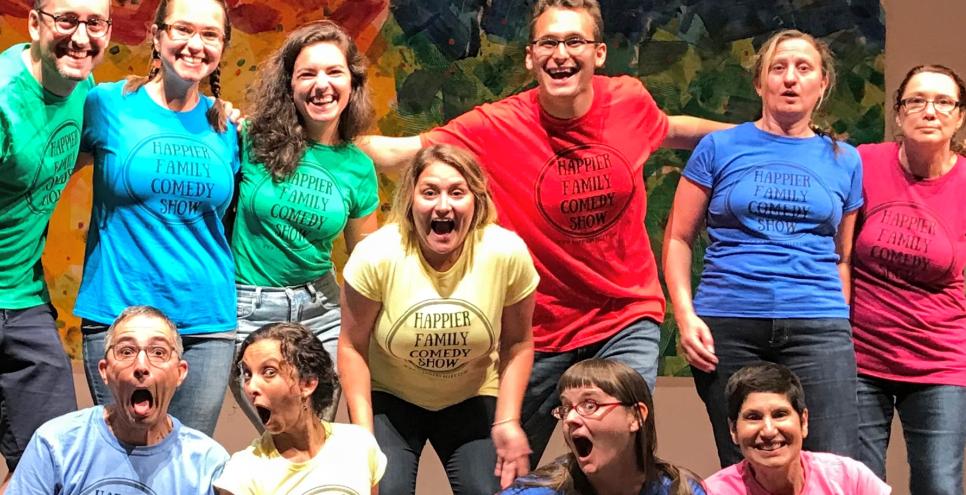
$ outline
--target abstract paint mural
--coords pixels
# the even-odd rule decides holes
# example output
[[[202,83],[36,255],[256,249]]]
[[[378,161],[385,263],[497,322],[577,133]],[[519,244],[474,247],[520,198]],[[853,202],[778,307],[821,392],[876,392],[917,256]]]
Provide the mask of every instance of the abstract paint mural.
[[[885,18],[878,0],[736,0],[724,3],[717,0],[601,0],[608,57],[603,73],[639,76],[665,111],[733,122],[757,119],[761,104],[752,86],[750,70],[757,46],[775,30],[794,27],[825,39],[838,58],[838,83],[817,121],[855,144],[883,139],[884,66]],[[245,90],[256,76],[257,65],[279,45],[288,31],[307,21],[329,17],[345,26],[371,61],[369,74],[378,116],[375,132],[390,135],[410,135],[447,121],[477,105],[533,87],[523,62],[531,0],[228,0],[234,29],[231,44],[222,62],[224,97],[245,109]],[[53,217],[44,261],[66,348],[73,357],[79,357],[79,321],[70,314],[82,272],[83,246],[90,209],[90,171],[81,169],[70,182]],[[101,82],[147,72],[150,51],[146,34],[159,0],[115,0],[112,13],[114,28],[111,47],[94,76]],[[646,224],[658,259],[664,224],[687,153],[663,150],[654,154],[645,171],[649,197]],[[2,48],[27,39],[26,19],[32,0],[5,0],[0,7],[0,44]],[[662,330],[663,375],[687,374],[687,366],[674,350],[674,322],[669,313]],[[394,177],[380,176],[385,211],[394,189]],[[693,272],[697,281],[703,247],[696,248]],[[335,256],[338,267],[346,256]]]

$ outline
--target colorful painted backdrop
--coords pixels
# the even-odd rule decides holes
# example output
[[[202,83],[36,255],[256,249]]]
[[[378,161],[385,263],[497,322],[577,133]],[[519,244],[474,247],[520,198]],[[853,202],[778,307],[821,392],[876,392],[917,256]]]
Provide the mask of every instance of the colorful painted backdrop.
[[[642,79],[665,111],[734,122],[756,119],[761,105],[752,88],[750,70],[756,48],[770,33],[783,28],[797,28],[826,39],[838,58],[839,82],[818,120],[855,144],[883,139],[884,53],[884,15],[877,0],[745,0],[723,3],[717,0],[602,0],[608,56],[604,74],[630,74]],[[228,0],[235,33],[224,59],[224,96],[244,108],[245,90],[256,75],[257,64],[279,45],[288,31],[304,22],[326,17],[341,23],[351,32],[372,63],[369,73],[378,115],[377,132],[389,135],[410,135],[442,123],[480,103],[495,100],[533,86],[523,62],[531,0]],[[90,208],[90,170],[73,177],[52,220],[44,261],[66,348],[73,357],[79,357],[79,321],[70,314],[82,271],[83,245]],[[117,80],[127,74],[146,72],[150,52],[145,34],[159,0],[115,0],[113,41],[104,63],[94,73],[99,81]],[[654,155],[646,170],[649,199],[647,227],[658,257],[667,213],[687,153],[662,150]],[[28,39],[25,21],[31,0],[5,0],[0,6],[0,48]],[[669,313],[662,332],[663,375],[687,374],[687,367],[674,350],[675,325]],[[388,200],[394,189],[393,178],[382,176],[382,197]],[[703,247],[698,247],[694,269],[696,281]],[[345,256],[335,257],[341,266]]]

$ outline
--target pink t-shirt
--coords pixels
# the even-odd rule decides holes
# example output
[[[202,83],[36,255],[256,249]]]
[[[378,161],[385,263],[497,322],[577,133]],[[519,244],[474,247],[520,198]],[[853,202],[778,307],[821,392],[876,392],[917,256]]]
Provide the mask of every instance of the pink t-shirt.
[[[850,458],[829,453],[801,451],[801,458],[804,474],[804,484],[800,495],[889,495],[892,489],[863,464]],[[745,460],[722,470],[705,480],[707,494],[720,495],[772,495],[755,480],[749,461]]]
[[[498,211],[500,224],[520,235],[527,243],[540,276],[533,322],[534,341],[537,351],[563,352],[604,340],[637,319],[648,318],[660,323],[666,307],[653,254],[645,227],[646,197],[643,170],[645,161],[667,136],[668,120],[639,80],[629,77],[595,76],[593,105],[583,117],[560,121],[542,111],[534,89],[473,109],[443,126],[422,135],[423,144],[445,143],[464,147],[476,154],[490,179],[489,187]]]
[[[860,211],[853,257],[853,285],[852,322],[859,373],[897,381],[966,386],[966,297],[963,272],[966,265],[966,206],[962,203],[966,189],[966,158],[960,156],[952,169],[942,177],[920,181],[905,172],[898,159],[898,145],[892,142],[858,147],[863,163],[865,205]]]

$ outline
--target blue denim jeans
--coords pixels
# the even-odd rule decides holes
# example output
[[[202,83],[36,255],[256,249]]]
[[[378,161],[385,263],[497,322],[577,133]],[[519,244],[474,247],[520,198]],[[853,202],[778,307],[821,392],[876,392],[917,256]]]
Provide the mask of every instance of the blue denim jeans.
[[[202,335],[182,335],[184,354],[183,359],[189,363],[188,375],[176,392],[169,407],[168,413],[177,418],[185,425],[212,436],[225,398],[234,350],[233,338],[209,337]],[[95,404],[102,405],[112,403],[113,397],[110,389],[98,373],[98,362],[105,356],[105,343],[108,325],[83,319],[82,326],[85,375]]]
[[[14,470],[34,431],[48,420],[75,410],[77,406],[70,362],[65,353],[56,328],[56,311],[51,304],[42,304],[34,307],[12,310],[0,308],[0,397],[2,401],[0,420],[0,451],[6,459],[8,470]]]
[[[561,404],[556,389],[559,379],[568,368],[577,362],[592,358],[606,358],[622,362],[639,372],[653,392],[655,386],[658,367],[660,328],[656,322],[648,319],[641,319],[629,325],[607,339],[570,351],[558,353],[535,352],[533,366],[521,411],[521,423],[527,435],[532,452],[530,458],[532,470],[536,468],[558,421],[551,414],[551,410]]]
[[[809,431],[803,447],[808,450],[830,452],[855,458],[858,452],[858,414],[856,392],[856,365],[849,320],[836,318],[798,319],[773,319],[701,317],[710,328],[719,362],[714,372],[706,373],[692,367],[696,388],[706,407],[713,430],[721,468],[740,462],[743,456],[731,440],[725,386],[730,376],[744,366],[764,361],[781,364],[792,370],[801,380],[809,413]]]
[[[963,415],[966,410],[966,387],[947,385],[937,385],[900,382],[860,375],[858,379],[858,396],[860,420],[860,449],[858,458],[884,480],[886,451],[889,443],[894,411],[898,411],[907,447],[907,457],[910,468],[910,494],[961,495],[963,491],[963,464],[966,445],[966,422]]]
[[[377,442],[387,458],[387,466],[379,485],[380,494],[397,495],[414,493],[420,456],[426,442],[430,442],[444,466],[454,495],[490,495],[499,491],[499,481],[493,473],[496,462],[495,448],[490,436],[490,428],[494,417],[496,398],[489,396],[477,396],[437,411],[426,410],[387,393],[375,391],[371,394],[374,417],[374,432]]]
[[[276,288],[251,286],[236,284],[238,328],[236,334],[236,342],[238,346],[254,331],[267,324],[281,322],[299,322],[312,331],[321,342],[336,366],[337,348],[341,324],[341,314],[339,304],[340,290],[334,275],[331,271],[318,280],[301,286]],[[245,396],[238,371],[234,369],[230,387],[238,404],[255,427],[261,432],[264,428],[256,412]],[[340,387],[336,382],[332,405],[323,414],[323,418],[329,421],[334,420],[340,397]]]

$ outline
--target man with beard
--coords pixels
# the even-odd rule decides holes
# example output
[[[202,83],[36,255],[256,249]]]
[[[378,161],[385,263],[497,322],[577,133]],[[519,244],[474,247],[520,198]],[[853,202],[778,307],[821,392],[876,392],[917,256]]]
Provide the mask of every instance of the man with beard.
[[[42,425],[31,440],[11,481],[7,494],[71,494],[94,493],[141,494],[197,494],[214,493],[211,484],[220,474],[229,455],[220,445],[202,433],[185,426],[167,412],[174,393],[188,373],[188,363],[182,359],[183,349],[181,339],[174,324],[160,310],[147,306],[135,306],[125,309],[108,330],[105,343],[105,354],[98,367],[101,377],[111,390],[113,402],[106,406],[95,406],[58,417]]]
[[[537,81],[537,88],[474,109],[420,136],[398,138],[371,136],[358,143],[382,169],[403,165],[421,146],[443,143],[464,147],[476,154],[490,179],[490,187],[501,225],[519,234],[528,245],[540,277],[533,320],[534,362],[520,417],[495,417],[493,436],[503,435],[520,421],[532,447],[531,466],[536,466],[556,423],[550,413],[560,403],[554,388],[563,372],[576,362],[593,357],[619,360],[639,372],[653,391],[657,373],[661,323],[665,312],[665,301],[644,223],[647,199],[643,171],[647,158],[657,147],[692,148],[707,132],[731,126],[690,117],[665,115],[639,80],[628,76],[608,77],[593,74],[605,61],[608,47],[602,40],[603,24],[598,0],[537,0],[534,9],[524,64]]]
[[[15,45],[0,53],[0,396],[3,402],[3,414],[0,423],[0,448],[9,469],[7,482],[32,434],[44,421],[76,409],[71,367],[60,341],[55,323],[56,315],[45,286],[41,255],[45,244],[47,225],[57,201],[73,170],[79,147],[84,101],[93,84],[91,70],[102,58],[109,41],[111,29],[109,0],[36,0],[27,20],[31,43]]]

